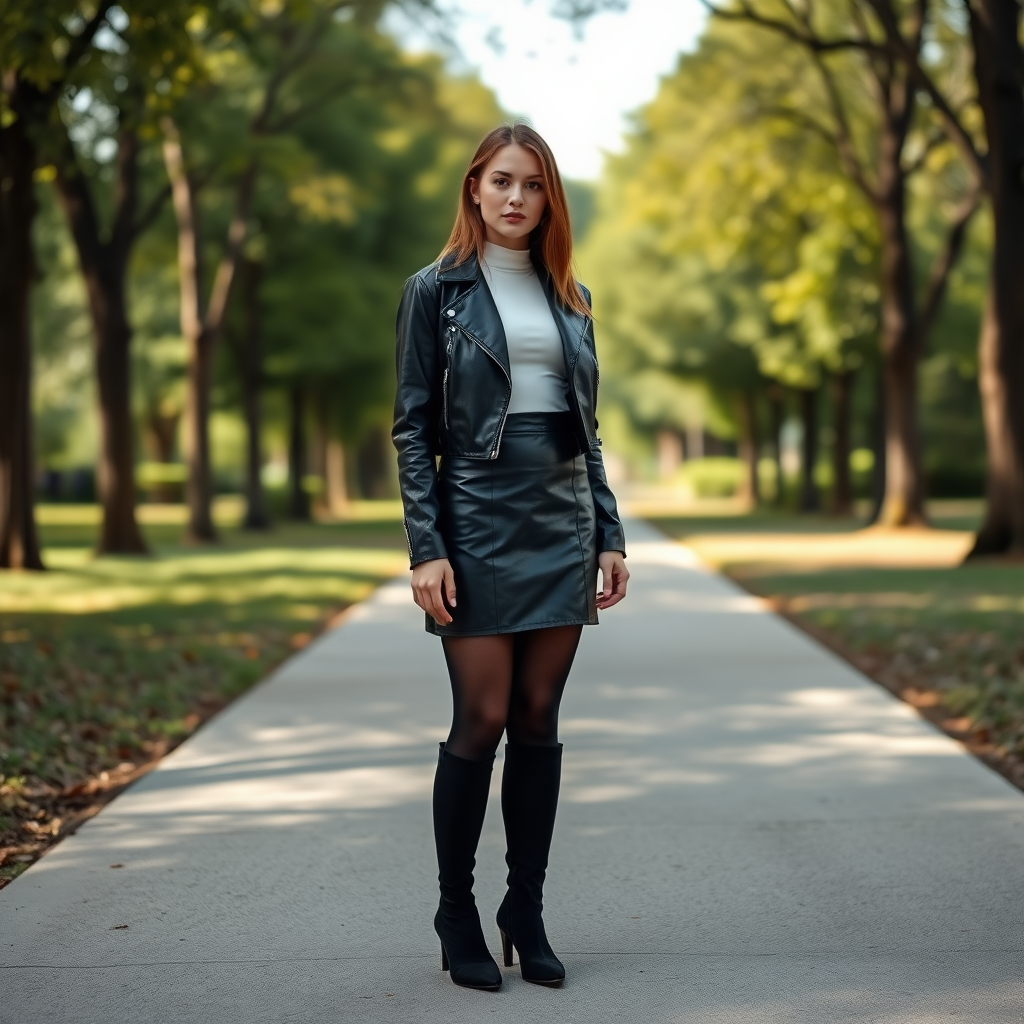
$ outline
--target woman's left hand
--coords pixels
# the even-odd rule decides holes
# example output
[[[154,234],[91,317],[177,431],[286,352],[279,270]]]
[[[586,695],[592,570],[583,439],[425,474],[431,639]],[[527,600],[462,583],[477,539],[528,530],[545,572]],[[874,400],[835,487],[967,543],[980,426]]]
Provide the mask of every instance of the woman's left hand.
[[[597,609],[604,610],[615,605],[626,596],[627,584],[629,573],[626,567],[623,553],[616,551],[605,551],[598,554],[598,562],[602,575],[602,590],[597,599]]]

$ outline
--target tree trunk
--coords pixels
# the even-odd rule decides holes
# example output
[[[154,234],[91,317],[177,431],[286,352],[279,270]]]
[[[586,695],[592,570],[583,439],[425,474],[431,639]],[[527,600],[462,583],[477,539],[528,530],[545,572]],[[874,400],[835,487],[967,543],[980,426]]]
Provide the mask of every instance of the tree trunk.
[[[875,402],[871,421],[873,459],[871,489],[872,508],[868,521],[869,525],[876,524],[880,517],[885,495],[886,467],[886,441],[885,416],[886,400],[883,368],[880,363],[876,371]]]
[[[310,519],[310,504],[308,495],[303,485],[306,468],[305,393],[303,386],[294,382],[289,389],[290,411],[289,454],[289,518],[305,522]]]
[[[900,152],[890,152],[897,144],[889,138],[893,132],[883,132],[882,198],[877,206],[881,235],[882,259],[881,346],[885,395],[886,460],[885,493],[878,521],[887,527],[926,524],[920,436],[917,413],[917,373],[920,350],[914,277],[905,220],[906,181],[900,165]]]
[[[814,477],[818,454],[818,389],[805,389],[800,392],[801,414],[803,429],[801,471],[802,478],[799,505],[799,511],[810,512],[818,511],[820,507],[820,497]]]
[[[149,442],[147,446],[154,462],[165,464],[173,463],[175,446],[180,418],[179,412],[163,413],[159,407],[155,406],[147,410],[145,417],[145,424]]]
[[[759,440],[755,395],[753,391],[747,391],[740,396],[739,407],[740,432],[739,447],[739,456],[745,465],[746,473],[738,496],[754,507],[760,503],[760,489],[758,472]]]
[[[30,294],[35,270],[32,245],[32,224],[36,210],[33,182],[35,153],[21,117],[0,128],[0,332],[0,510],[0,568],[43,569],[34,515],[34,457],[32,437],[31,338]],[[3,91],[9,96],[15,86],[6,73]]]
[[[780,387],[772,386],[769,390],[768,395],[770,418],[772,458],[774,463],[775,491],[773,502],[776,506],[783,506],[785,498],[785,490],[784,473],[782,459],[782,433],[785,415],[784,400],[784,392]]]
[[[221,332],[246,234],[248,213],[255,185],[256,165],[252,160],[245,168],[237,182],[234,209],[204,315],[201,297],[202,271],[196,184],[187,170],[177,127],[168,116],[160,120],[164,136],[163,152],[178,229],[179,282],[182,332],[187,342],[189,359],[186,422],[188,477],[186,492],[189,515],[186,537],[193,542],[211,542],[217,539],[212,516],[212,481],[208,424],[214,348]]]
[[[990,288],[979,343],[979,376],[987,450],[987,506],[985,519],[969,557],[1010,552],[1024,554],[1024,95],[1021,78],[1024,61],[1020,39],[1020,4],[1011,0],[977,0],[967,4],[975,56],[975,69],[980,103],[984,114],[995,233]]]
[[[262,483],[262,461],[261,441],[262,419],[261,401],[262,371],[259,294],[262,266],[258,261],[244,260],[242,268],[242,290],[244,323],[241,341],[237,351],[242,388],[244,413],[247,431],[246,479],[245,485],[246,509],[243,527],[249,530],[266,530],[271,526]]]
[[[188,359],[185,422],[186,460],[188,471],[185,490],[188,515],[186,538],[190,543],[210,543],[218,539],[212,516],[213,487],[209,432],[210,402],[213,362],[213,343],[207,331],[201,329],[197,335],[186,336]]]
[[[986,490],[987,504],[985,518],[968,558],[1024,550],[1024,472],[1022,468],[1022,449],[1018,446],[1013,427],[1014,404],[1024,400],[1019,382],[1005,372],[1006,363],[1012,363],[1012,345],[1007,342],[996,312],[995,283],[993,279],[986,305],[979,343],[979,387],[981,394],[987,453]]]
[[[833,476],[832,513],[837,516],[848,516],[852,515],[853,501],[850,470],[851,434],[851,397],[854,372],[847,370],[835,374],[831,377],[834,419]]]
[[[87,292],[93,329],[100,435],[98,489],[103,518],[97,549],[100,554],[142,554],[148,550],[135,516],[134,442],[135,432],[131,409],[131,373],[130,346],[132,334],[127,312],[127,270],[134,239],[138,165],[138,141],[134,130],[119,131],[113,223],[109,238],[103,239],[92,194],[75,157],[70,141],[66,141],[56,181],[58,194],[75,244]]]
[[[327,451],[330,434],[330,418],[327,392],[322,388],[318,388],[315,395],[314,408],[312,446],[312,474],[320,480],[320,486],[313,499],[313,513],[316,518],[328,518],[331,514],[326,484],[327,468]]]
[[[131,412],[130,349],[131,330],[126,320],[123,276],[116,286],[108,290],[107,298],[111,300],[105,320],[93,323],[96,334],[96,367],[99,402],[100,432],[100,456],[98,479],[99,498],[103,509],[103,520],[97,549],[100,554],[142,554],[149,551],[136,520],[136,492],[134,474],[134,425]]]
[[[325,474],[325,482],[328,510],[333,517],[340,518],[349,510],[349,497],[346,476],[346,468],[345,449],[343,443],[339,438],[331,436],[327,440]]]

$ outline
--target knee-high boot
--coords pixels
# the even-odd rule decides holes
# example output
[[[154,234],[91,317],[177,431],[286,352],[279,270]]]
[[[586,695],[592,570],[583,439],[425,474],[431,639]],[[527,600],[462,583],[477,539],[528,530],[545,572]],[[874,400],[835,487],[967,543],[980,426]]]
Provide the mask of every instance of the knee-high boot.
[[[502,808],[507,840],[508,890],[498,911],[497,922],[501,935],[505,966],[512,966],[512,947],[518,951],[523,980],[557,986],[565,977],[565,969],[552,950],[546,936],[542,917],[544,884],[559,792],[562,746],[545,747],[507,743],[502,786]]]
[[[439,868],[440,904],[433,923],[442,945],[442,970],[449,970],[454,983],[472,988],[497,989],[501,983],[501,974],[486,945],[472,891],[475,856],[484,818],[494,758],[483,761],[470,761],[447,752],[442,742],[433,789],[433,822]]]

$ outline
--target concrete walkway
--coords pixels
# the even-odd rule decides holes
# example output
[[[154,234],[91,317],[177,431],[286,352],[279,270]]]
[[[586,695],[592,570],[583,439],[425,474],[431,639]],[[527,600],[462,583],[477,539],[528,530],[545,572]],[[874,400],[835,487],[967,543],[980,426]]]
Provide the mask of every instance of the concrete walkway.
[[[0,894],[0,1020],[6,1024],[105,1024],[337,1022],[691,1022],[705,1024],[844,1022],[1007,1024],[1024,1019],[1024,797],[903,706],[675,546],[638,524],[631,526],[631,598],[587,632],[564,705],[565,778],[548,893],[548,931],[570,974],[561,991],[528,986],[512,968],[497,995],[459,990],[442,974],[431,919],[437,897],[428,804],[432,770],[450,704],[439,644],[425,633],[403,580],[391,585],[196,735],[130,791]],[[503,883],[501,815],[492,803],[481,848],[478,893],[488,935]]]

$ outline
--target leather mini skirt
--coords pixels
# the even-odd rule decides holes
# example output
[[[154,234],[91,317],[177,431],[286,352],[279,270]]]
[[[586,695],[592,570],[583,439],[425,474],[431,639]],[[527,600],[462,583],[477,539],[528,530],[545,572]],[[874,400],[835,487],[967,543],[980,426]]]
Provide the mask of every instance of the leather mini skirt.
[[[452,623],[441,627],[427,614],[426,630],[438,636],[489,635],[557,626],[597,623],[596,596],[597,570],[596,519],[586,466],[569,413],[526,413],[508,415],[496,460],[443,457],[439,466],[440,528],[454,573],[457,596]]]

